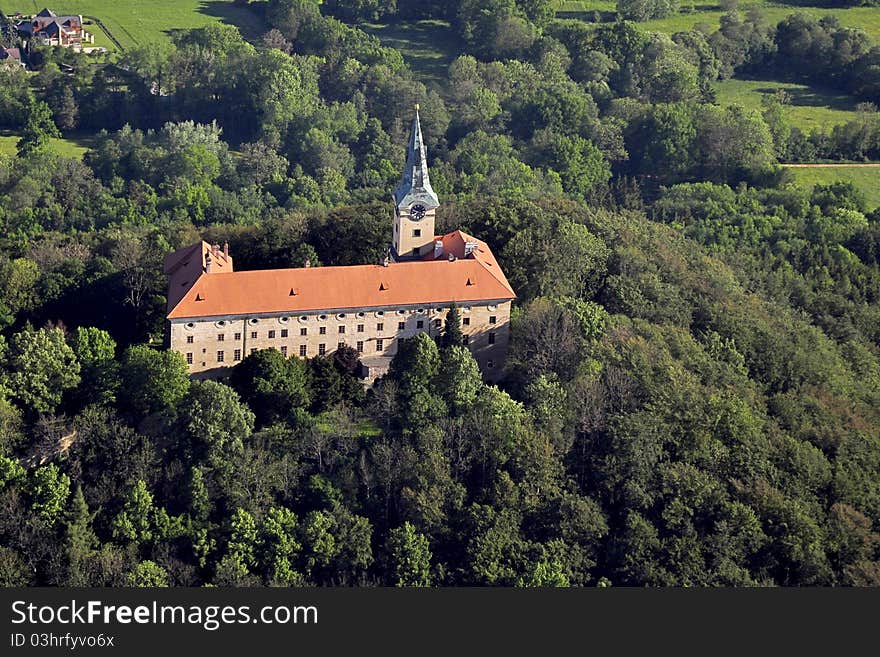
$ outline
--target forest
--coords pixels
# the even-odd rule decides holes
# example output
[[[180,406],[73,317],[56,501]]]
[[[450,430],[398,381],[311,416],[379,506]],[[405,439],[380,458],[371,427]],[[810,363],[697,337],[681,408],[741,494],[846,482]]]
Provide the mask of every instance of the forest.
[[[880,214],[851,183],[798,186],[779,162],[880,159],[880,50],[864,32],[796,13],[772,25],[756,10],[728,12],[719,30],[653,34],[628,21],[598,24],[556,18],[549,1],[270,0],[248,3],[266,25],[262,39],[247,42],[233,25],[176,31],[170,44],[129,48],[115,59],[38,48],[34,72],[0,67],[0,127],[20,135],[16,151],[0,160],[0,586],[880,586]],[[419,103],[433,185],[440,198],[438,232],[460,228],[489,242],[517,294],[505,377],[498,386],[485,384],[452,312],[439,340],[422,335],[403,344],[387,375],[365,390],[351,348],[306,360],[267,350],[248,355],[223,382],[190,380],[182,356],[166,350],[164,254],[197,241],[229,242],[238,269],[359,264],[379,261],[391,237],[391,189],[399,177],[414,103]],[[779,97],[758,111],[716,104],[712,82],[755,70],[791,80],[821,79],[861,101],[857,120],[806,134],[786,122]],[[400,53],[357,26],[382,16],[449,21],[462,47],[441,83],[420,80]],[[51,138],[83,129],[97,133],[82,159],[63,157],[48,147]]]

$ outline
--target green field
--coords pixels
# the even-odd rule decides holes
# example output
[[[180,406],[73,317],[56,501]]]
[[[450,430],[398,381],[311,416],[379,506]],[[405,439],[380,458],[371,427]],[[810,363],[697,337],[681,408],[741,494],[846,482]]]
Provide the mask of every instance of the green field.
[[[817,184],[827,184],[839,181],[851,182],[865,193],[870,210],[880,206],[880,167],[865,167],[842,165],[837,166],[810,168],[786,168],[798,184],[811,187]]]
[[[267,30],[259,17],[245,6],[236,5],[227,0],[141,0],[134,2],[103,0],[61,0],[47,5],[58,14],[77,14],[100,18],[124,48],[167,40],[172,30],[200,27],[213,22],[221,22],[238,26],[246,38],[257,38]],[[0,0],[0,7],[8,16],[17,11],[27,14],[36,13],[46,6],[47,0]],[[87,26],[85,30],[96,33],[96,45],[111,47],[110,42],[96,25]]]
[[[880,41],[880,8],[864,7],[840,8],[802,7],[794,5],[745,0],[740,3],[739,11],[743,13],[751,6],[759,5],[770,23],[777,23],[790,14],[801,12],[818,17],[832,14],[837,17],[843,26],[864,29],[875,41]],[[695,2],[691,13],[680,13],[666,18],[640,23],[646,30],[670,33],[689,30],[699,23],[704,23],[713,31],[718,29],[723,12],[717,3]],[[594,11],[599,11],[605,20],[612,20],[609,14],[615,11],[616,2],[611,0],[560,1],[558,9],[560,17],[578,18]],[[688,7],[688,2],[682,0],[681,7]]]
[[[94,137],[86,135],[81,136],[77,135],[66,138],[51,140],[51,150],[61,156],[80,159],[88,149]],[[17,151],[16,147],[19,139],[17,135],[10,134],[8,131],[3,131],[0,135],[0,154],[11,155],[16,155]]]
[[[785,108],[785,114],[791,125],[796,126],[805,132],[810,132],[817,128],[827,128],[854,119],[856,102],[852,97],[832,90],[814,86],[774,81],[729,79],[715,83],[718,103],[724,105],[737,104],[750,109],[762,110],[761,101],[764,96],[774,94],[781,89],[789,94],[791,101]]]
[[[361,29],[379,38],[383,46],[398,49],[414,72],[424,81],[443,81],[446,77],[447,70],[450,64],[461,51],[458,38],[447,22],[436,20],[421,20],[423,21],[367,24],[359,24]]]

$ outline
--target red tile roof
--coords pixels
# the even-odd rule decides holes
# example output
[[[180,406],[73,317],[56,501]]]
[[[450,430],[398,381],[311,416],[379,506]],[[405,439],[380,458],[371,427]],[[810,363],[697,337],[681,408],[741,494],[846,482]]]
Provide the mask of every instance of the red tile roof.
[[[229,255],[228,260],[220,250],[215,258],[213,254],[213,247],[205,242],[201,242],[165,255],[163,266],[164,273],[169,276],[169,285],[167,299],[167,309],[170,313],[180,302],[196,282],[205,272],[208,254],[211,253],[212,273],[233,272],[233,258]]]
[[[276,313],[298,313],[311,311],[374,308],[406,305],[464,303],[514,299],[515,295],[486,244],[457,231],[441,237],[457,257],[451,262],[446,256],[436,260],[392,263],[387,266],[371,265],[244,271],[237,272],[212,268],[212,274],[204,273],[203,261],[206,244],[196,245],[165,256],[165,271],[171,275],[169,290],[169,319]],[[463,255],[465,240],[479,242],[479,251],[466,258],[458,256],[456,246],[459,240]],[[191,286],[187,281],[193,274],[199,274]]]

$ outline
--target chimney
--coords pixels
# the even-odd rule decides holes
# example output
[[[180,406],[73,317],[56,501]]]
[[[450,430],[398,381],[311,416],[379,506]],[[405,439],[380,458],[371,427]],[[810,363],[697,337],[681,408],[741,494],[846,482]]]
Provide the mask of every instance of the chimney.
[[[464,254],[464,258],[470,256],[473,252],[477,250],[478,244],[472,241],[465,242]]]
[[[304,263],[304,267],[306,268],[310,268],[311,266],[311,264],[310,259],[307,258]]]
[[[448,258],[449,262],[454,262],[456,259],[456,257],[454,253],[453,252],[449,252],[448,254]]]
[[[223,250],[224,257],[227,261],[229,257],[229,246],[228,242],[224,242],[223,249]]]
[[[384,267],[388,267],[390,264],[390,258],[387,256],[385,256],[383,260],[382,265]]]
[[[212,261],[211,254],[207,252],[205,259],[205,272],[207,273],[211,273],[212,267]]]
[[[442,256],[443,252],[443,242],[440,240],[436,240],[434,244],[434,260],[438,259]]]

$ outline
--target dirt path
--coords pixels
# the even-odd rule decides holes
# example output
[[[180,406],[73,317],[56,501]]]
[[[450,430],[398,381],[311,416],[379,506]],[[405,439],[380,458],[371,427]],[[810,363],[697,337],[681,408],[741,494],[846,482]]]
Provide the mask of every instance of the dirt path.
[[[809,163],[787,164],[780,165],[787,168],[829,168],[854,167],[875,168],[880,167],[880,162],[871,162],[869,163]]]

